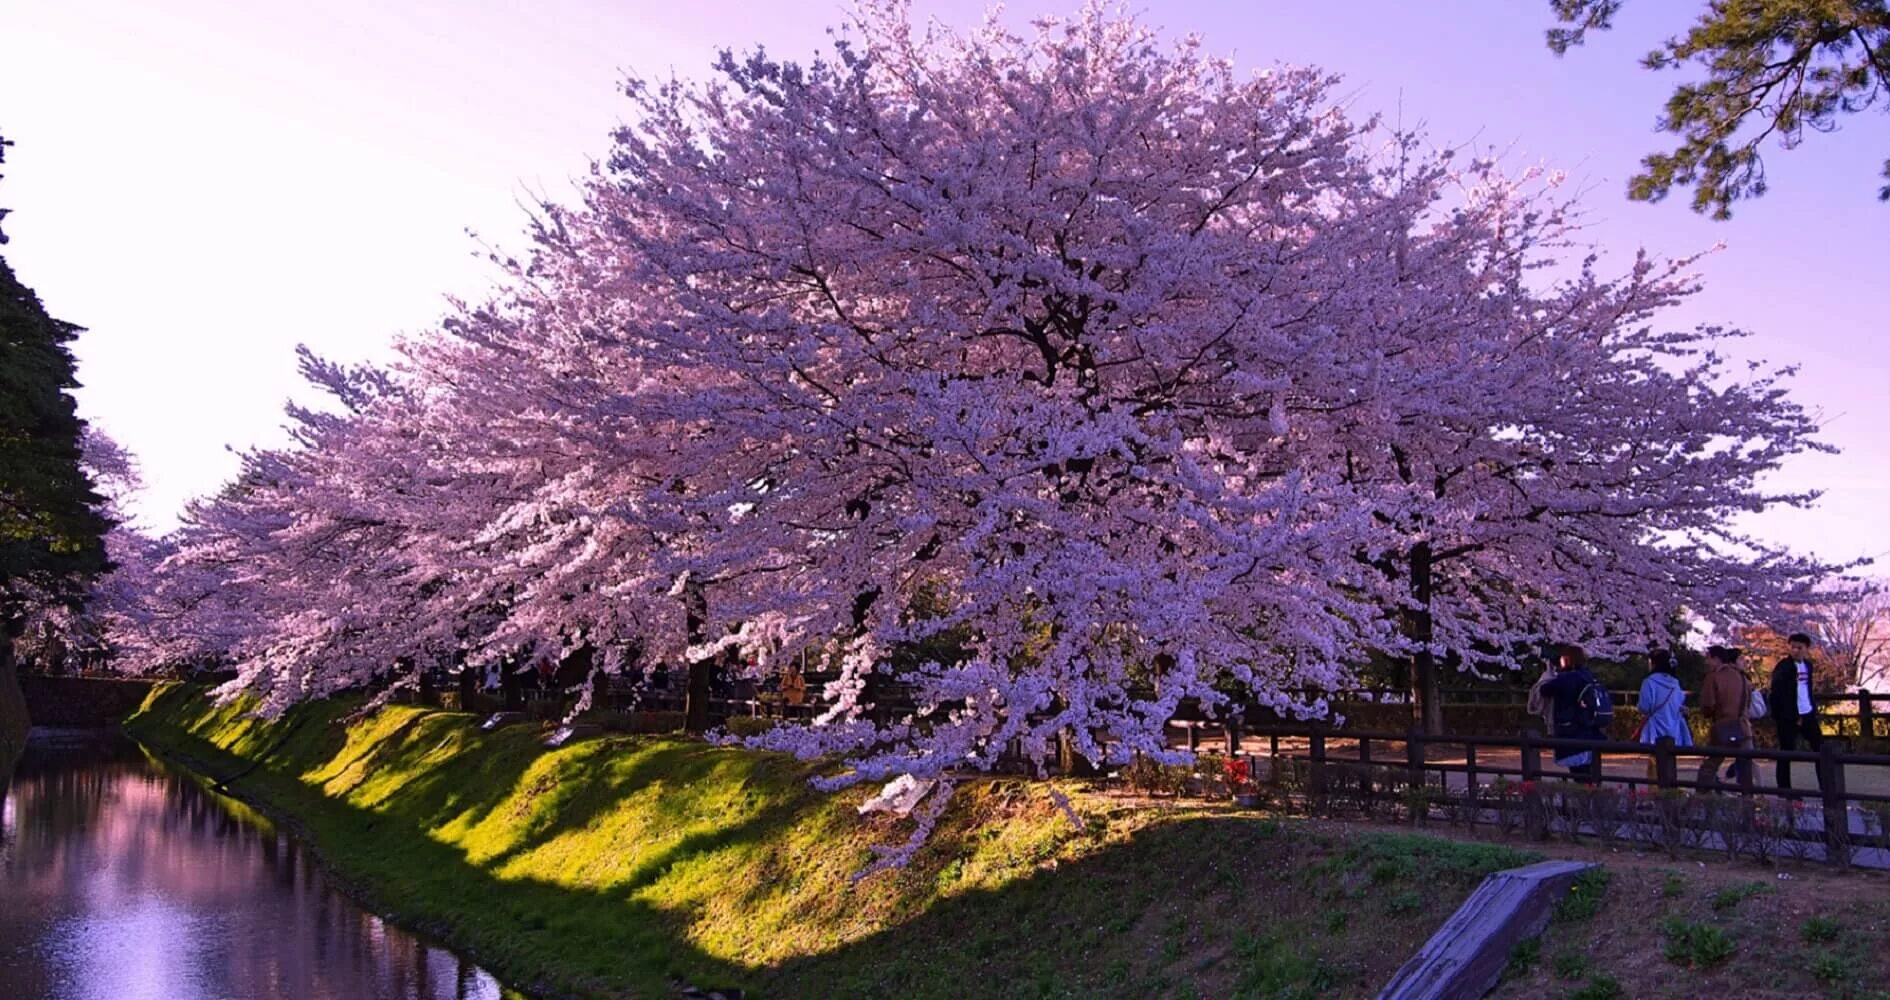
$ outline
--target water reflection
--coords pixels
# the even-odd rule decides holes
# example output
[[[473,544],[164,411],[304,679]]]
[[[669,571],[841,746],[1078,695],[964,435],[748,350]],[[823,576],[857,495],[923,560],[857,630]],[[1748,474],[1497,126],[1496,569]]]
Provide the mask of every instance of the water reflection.
[[[218,998],[400,998],[404,1000],[491,1000],[514,996],[481,970],[353,906],[328,884],[301,845],[254,812],[156,761],[123,736],[36,731],[0,806],[0,997],[120,1000]]]

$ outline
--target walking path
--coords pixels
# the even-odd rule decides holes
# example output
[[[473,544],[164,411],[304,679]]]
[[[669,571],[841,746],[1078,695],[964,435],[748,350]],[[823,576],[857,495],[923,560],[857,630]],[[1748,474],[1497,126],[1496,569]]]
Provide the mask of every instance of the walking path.
[[[1845,789],[1852,794],[1890,795],[1890,766],[1847,765],[1845,769]],[[1476,757],[1480,784],[1489,782],[1488,770],[1521,772],[1521,749],[1477,747]],[[1652,758],[1643,754],[1603,754],[1603,771],[1610,776],[1651,779]],[[1373,761],[1393,766],[1404,763],[1405,745],[1398,742],[1371,741]],[[1328,737],[1324,751],[1329,758],[1355,761],[1359,759],[1358,741],[1341,737]],[[1468,760],[1461,747],[1427,747],[1428,763],[1462,767]],[[1793,766],[1793,786],[1800,791],[1815,791],[1819,788],[1813,763],[1803,761]],[[1677,769],[1680,781],[1689,782],[1696,776],[1700,757],[1683,748]],[[1240,753],[1264,756],[1272,752],[1269,738],[1248,736],[1239,741]],[[1305,738],[1283,737],[1278,741],[1282,755],[1302,756],[1309,752],[1309,743]],[[1754,786],[1760,789],[1776,788],[1776,776],[1770,763],[1757,762]],[[1544,778],[1558,778],[1567,775],[1546,750],[1540,755]],[[1450,788],[1466,788],[1467,775],[1460,771],[1444,772]],[[1202,748],[1224,748],[1223,739],[1202,740]]]

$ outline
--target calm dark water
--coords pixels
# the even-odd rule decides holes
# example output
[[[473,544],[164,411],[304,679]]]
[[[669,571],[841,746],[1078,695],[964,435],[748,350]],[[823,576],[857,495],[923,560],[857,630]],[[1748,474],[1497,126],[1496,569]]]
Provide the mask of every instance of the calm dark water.
[[[515,996],[482,970],[361,910],[333,888],[303,846],[237,801],[215,794],[189,776],[154,759],[123,735],[36,730],[0,805],[0,998],[64,1000],[287,1000],[498,1000]]]

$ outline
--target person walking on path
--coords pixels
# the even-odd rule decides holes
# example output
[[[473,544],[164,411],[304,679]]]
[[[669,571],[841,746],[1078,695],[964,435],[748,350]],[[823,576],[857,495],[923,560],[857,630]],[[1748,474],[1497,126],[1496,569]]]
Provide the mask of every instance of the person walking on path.
[[[1542,696],[1553,703],[1554,737],[1565,739],[1601,740],[1605,738],[1605,726],[1612,717],[1612,705],[1605,690],[1587,667],[1585,653],[1580,647],[1571,645],[1560,650],[1556,675],[1540,685]],[[1601,774],[1601,761],[1599,752],[1585,750],[1557,749],[1555,760],[1586,784],[1596,782]]]
[[[1739,649],[1713,645],[1708,652],[1709,669],[1700,691],[1700,707],[1708,722],[1708,744],[1715,748],[1750,749],[1752,741],[1752,729],[1747,714],[1751,699],[1751,683],[1738,668]],[[1726,758],[1722,756],[1705,758],[1699,767],[1698,782],[1701,787],[1710,789],[1719,786],[1717,768]],[[1737,759],[1730,773],[1742,778],[1750,772],[1750,760]]]
[[[1823,741],[1816,696],[1812,690],[1811,638],[1802,632],[1789,636],[1789,655],[1777,663],[1770,676],[1770,708],[1780,750],[1796,750],[1802,740],[1807,750],[1816,752],[1821,749]],[[1777,765],[1776,784],[1781,789],[1792,789],[1792,761],[1780,760]]]
[[[1637,732],[1637,742],[1652,745],[1663,737],[1671,737],[1676,747],[1691,747],[1693,741],[1684,710],[1686,695],[1676,675],[1672,654],[1665,650],[1655,650],[1650,653],[1651,670],[1639,690],[1637,705],[1644,718]]]

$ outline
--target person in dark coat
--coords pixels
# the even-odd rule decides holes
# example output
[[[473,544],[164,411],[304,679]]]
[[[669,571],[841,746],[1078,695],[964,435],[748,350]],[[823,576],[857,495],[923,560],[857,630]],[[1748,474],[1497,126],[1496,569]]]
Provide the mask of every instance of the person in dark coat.
[[[1770,677],[1769,708],[1776,732],[1779,750],[1797,750],[1802,740],[1805,749],[1815,752],[1821,750],[1823,739],[1818,712],[1818,699],[1813,689],[1811,660],[1812,640],[1806,633],[1796,633],[1789,637],[1789,654],[1775,666]],[[1777,766],[1776,783],[1779,788],[1792,789],[1791,761],[1780,760]]]
[[[1553,703],[1554,736],[1563,739],[1601,740],[1606,737],[1601,728],[1586,718],[1580,707],[1582,691],[1592,686],[1599,688],[1599,682],[1587,666],[1585,653],[1579,646],[1562,647],[1558,657],[1557,672],[1554,677],[1540,684],[1541,695]],[[1584,750],[1558,749],[1555,760],[1584,783],[1596,783],[1601,773],[1600,753]]]

